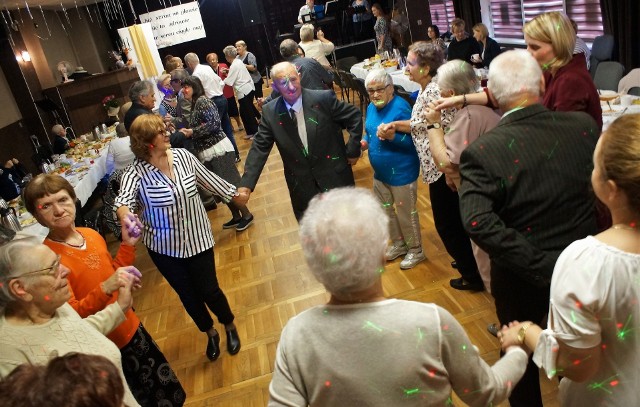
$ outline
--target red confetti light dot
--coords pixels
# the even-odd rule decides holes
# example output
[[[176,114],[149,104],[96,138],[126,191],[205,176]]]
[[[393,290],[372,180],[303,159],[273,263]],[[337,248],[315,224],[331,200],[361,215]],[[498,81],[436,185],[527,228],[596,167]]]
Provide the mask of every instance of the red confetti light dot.
[[[325,246],[323,250],[323,254],[325,254],[325,255],[330,253],[331,252],[331,248],[327,246]]]
[[[602,344],[601,348],[604,350],[608,347],[607,346],[606,344]]]
[[[435,375],[435,370],[433,369],[429,371],[429,375],[430,377],[434,377]]]
[[[473,221],[472,223],[471,221],[471,226],[473,227],[477,226],[478,222],[477,221]]]
[[[441,328],[444,330],[448,330],[449,326],[447,325],[445,325]]]
[[[469,392],[469,389],[464,389],[464,392],[465,394]]]
[[[45,295],[44,298],[45,301],[50,301],[50,297],[49,295]]]
[[[576,307],[580,309],[582,308],[582,305],[580,301],[576,301],[575,304]]]
[[[618,329],[621,329],[623,326],[623,324],[621,323],[617,323],[616,325]]]
[[[510,380],[508,381],[507,382],[507,387],[510,388],[512,387],[512,381]]]
[[[629,225],[630,227],[635,228],[636,226],[636,222],[631,222]]]
[[[329,387],[331,386],[331,382],[329,381],[325,381],[325,387]]]
[[[514,163],[518,164],[519,163],[519,159],[515,159],[517,160],[514,160]]]
[[[327,155],[326,158],[329,159],[330,157],[330,155]]]
[[[619,381],[618,380],[614,380],[610,382],[610,385],[613,387],[617,386],[619,383]]]
[[[573,365],[578,365],[582,362],[578,359],[573,361]]]

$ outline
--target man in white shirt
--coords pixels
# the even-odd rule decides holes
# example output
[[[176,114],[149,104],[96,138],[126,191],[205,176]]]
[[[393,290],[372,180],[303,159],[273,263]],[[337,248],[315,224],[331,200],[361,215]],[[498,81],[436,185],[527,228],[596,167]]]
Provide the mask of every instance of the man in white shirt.
[[[240,111],[240,115],[245,128],[246,134],[245,139],[252,139],[258,130],[256,117],[257,110],[253,104],[255,89],[254,83],[247,68],[241,60],[236,58],[237,54],[236,46],[230,45],[223,49],[224,56],[229,65],[229,71],[226,78],[224,79],[224,83],[234,88],[237,94]]]
[[[225,134],[232,142],[236,156],[236,162],[239,162],[239,152],[234,138],[233,129],[228,113],[228,104],[227,100],[223,95],[224,82],[213,70],[209,65],[200,64],[198,55],[194,53],[187,53],[184,58],[187,70],[194,76],[198,77],[202,83],[205,92],[205,96],[211,99],[217,107],[221,122],[221,126]]]
[[[306,15],[311,14],[314,12],[314,0],[306,0],[305,5],[302,6],[299,11],[298,20],[299,23],[303,23],[302,15]]]

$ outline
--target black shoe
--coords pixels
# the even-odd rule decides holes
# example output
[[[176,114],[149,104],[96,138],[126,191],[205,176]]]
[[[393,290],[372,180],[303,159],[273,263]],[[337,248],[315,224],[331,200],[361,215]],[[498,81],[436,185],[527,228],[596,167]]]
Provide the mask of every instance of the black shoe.
[[[452,288],[459,290],[482,291],[484,291],[484,286],[482,282],[475,283],[471,283],[467,282],[462,278],[457,278],[459,279],[454,279],[450,280],[450,284]]]
[[[246,229],[253,223],[254,217],[252,214],[250,217],[246,219],[244,218],[240,219],[240,220],[236,228],[237,231],[243,231]]]
[[[235,161],[235,163],[239,163],[241,160],[240,156],[238,156],[240,155],[236,156]]]
[[[497,338],[497,335],[500,330],[500,328],[498,324],[492,323],[487,326],[487,331],[492,335]]]
[[[219,347],[220,337],[218,333],[214,335],[216,336],[208,337],[207,344],[206,355],[210,361],[215,361],[220,355],[220,349]]]
[[[241,220],[241,218],[237,219],[233,219],[233,217],[231,220],[227,222],[222,225],[223,229],[227,229],[236,228],[240,222]]]
[[[209,211],[217,208],[217,204],[216,204],[215,200],[212,200],[206,203],[203,203],[206,211],[208,212]]]
[[[233,330],[227,330],[226,333],[227,343],[227,347],[229,354],[233,355],[237,354],[240,350],[241,346],[240,339],[236,329],[231,329]]]
[[[457,263],[455,260],[451,262],[451,267],[455,269],[457,269],[458,268]]]

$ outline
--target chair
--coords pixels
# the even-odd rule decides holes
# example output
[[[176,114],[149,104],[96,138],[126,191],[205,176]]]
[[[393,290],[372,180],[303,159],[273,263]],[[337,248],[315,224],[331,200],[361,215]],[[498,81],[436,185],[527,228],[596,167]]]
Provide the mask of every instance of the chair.
[[[357,91],[353,82],[353,75],[350,73],[343,70],[338,70],[338,74],[343,84],[344,84],[347,95],[347,100],[350,104],[351,102],[350,98],[351,92],[352,91],[357,92]],[[354,97],[355,99],[355,95],[354,93]]]
[[[404,99],[409,103],[412,108],[415,103],[415,100],[411,97],[411,93],[398,86],[395,90],[396,95],[400,96]],[[398,85],[394,85],[394,87],[396,86]]]
[[[600,62],[596,71],[594,79],[594,82],[597,89],[606,90],[612,90],[617,92],[619,83],[624,74],[624,66],[618,62],[612,61],[608,61],[604,62]]]
[[[359,94],[360,98],[360,109],[366,117],[366,111],[370,101],[369,95],[366,89],[364,80],[359,78],[354,78],[354,83],[356,90]]]
[[[357,58],[353,56],[348,56],[350,57],[340,58],[342,59],[337,59],[336,64],[336,68],[340,70],[346,71],[348,72],[352,66],[359,62]]]
[[[590,62],[590,66],[589,70],[593,79],[595,77],[599,63],[603,61],[610,61],[612,58],[614,46],[614,39],[612,35],[606,34],[605,35],[597,36],[594,40],[591,50]]]
[[[343,82],[337,69],[333,67],[329,67],[328,70],[332,75],[333,77],[333,81],[340,89],[341,95],[341,99],[344,100],[345,98],[345,92],[348,92],[348,90],[345,83]]]
[[[640,96],[640,87],[636,86],[631,88],[630,88],[627,93],[627,94],[636,96]]]

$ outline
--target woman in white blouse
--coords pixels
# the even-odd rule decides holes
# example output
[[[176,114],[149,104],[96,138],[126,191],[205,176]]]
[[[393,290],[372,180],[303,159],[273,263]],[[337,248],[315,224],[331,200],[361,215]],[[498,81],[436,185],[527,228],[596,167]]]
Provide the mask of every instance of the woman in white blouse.
[[[629,406],[638,404],[638,385],[640,381],[640,338],[637,331],[640,320],[640,210],[640,114],[620,116],[601,136],[594,153],[594,167],[591,179],[594,193],[611,211],[613,226],[599,234],[574,242],[563,251],[556,264],[552,279],[548,326],[545,330],[530,322],[513,322],[499,333],[503,347],[521,344],[534,351],[534,360],[551,377],[555,375],[563,376],[560,385],[560,397],[562,406]]]
[[[179,296],[185,308],[200,330],[208,335],[206,354],[211,361],[216,360],[220,354],[219,344],[220,338],[207,308],[212,311],[225,327],[228,352],[233,355],[240,351],[240,340],[234,324],[234,316],[224,293],[218,284],[215,268],[213,248],[214,242],[208,217],[197,191],[196,185],[219,196],[226,202],[239,196],[235,187],[208,170],[193,154],[183,149],[172,149],[162,118],[158,115],[146,114],[135,119],[130,129],[131,147],[136,157],[132,165],[127,168],[122,178],[120,192],[114,205],[121,223],[128,228],[136,216],[131,212],[138,212],[144,227],[143,241],[153,262]]]

